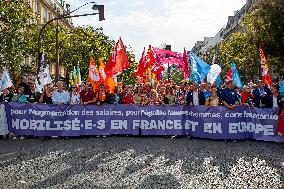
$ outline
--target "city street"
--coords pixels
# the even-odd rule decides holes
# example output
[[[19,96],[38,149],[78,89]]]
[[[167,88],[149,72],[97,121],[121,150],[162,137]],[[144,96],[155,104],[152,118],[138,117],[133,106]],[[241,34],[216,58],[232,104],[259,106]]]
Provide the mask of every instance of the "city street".
[[[283,188],[284,176],[284,144],[270,143],[251,141],[232,142],[216,141],[181,138],[168,138],[164,137],[158,138],[106,137],[108,138],[89,138],[65,140],[56,139],[44,140],[32,140],[27,139],[21,140],[0,140],[0,188],[10,189],[19,188],[113,188],[218,188]]]

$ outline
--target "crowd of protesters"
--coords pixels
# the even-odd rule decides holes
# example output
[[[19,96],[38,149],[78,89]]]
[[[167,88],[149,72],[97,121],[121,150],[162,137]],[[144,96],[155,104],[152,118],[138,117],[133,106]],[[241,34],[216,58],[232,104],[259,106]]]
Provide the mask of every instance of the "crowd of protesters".
[[[68,104],[74,105],[79,104],[94,104],[98,105],[107,104],[134,104],[143,106],[150,105],[183,105],[194,106],[198,105],[215,106],[225,106],[231,110],[240,105],[246,105],[252,108],[256,107],[261,108],[283,107],[284,101],[284,94],[279,93],[279,87],[276,83],[270,88],[261,80],[256,84],[250,83],[242,88],[239,88],[235,86],[233,81],[227,81],[225,86],[220,88],[215,85],[211,85],[208,83],[200,83],[202,84],[182,82],[178,86],[175,82],[166,83],[159,83],[154,86],[149,83],[134,85],[118,85],[111,94],[107,89],[104,84],[101,84],[98,89],[94,91],[91,83],[87,81],[80,86],[80,91],[78,90],[78,86],[72,86],[68,89],[61,80],[53,86],[49,84],[45,86],[42,92],[37,91],[35,81],[33,78],[28,78],[24,77],[15,90],[14,87],[1,91],[0,102],[40,103],[61,105]]]
[[[96,91],[88,80],[79,87],[75,85],[68,88],[62,81],[58,81],[54,86],[51,84],[45,85],[42,91],[38,90],[35,81],[32,77],[23,77],[22,81],[18,84],[17,88],[12,87],[1,91],[0,96],[0,102],[38,103],[50,104],[54,104],[59,106],[68,104],[73,105],[81,104],[86,105],[95,104],[93,105],[114,104],[135,104],[141,106],[154,105],[158,105],[162,106],[169,105],[196,106],[198,105],[213,106],[226,106],[230,111],[241,105],[247,106],[251,108],[267,108],[280,107],[279,114],[284,115],[284,94],[279,92],[279,86],[275,83],[270,89],[262,80],[258,81],[258,84],[250,83],[242,88],[236,87],[232,80],[226,82],[225,86],[221,87],[207,83],[200,83],[202,84],[183,82],[177,84],[173,82],[167,83],[160,83],[153,86],[148,82],[143,84],[131,85],[122,85],[120,82],[111,94],[104,84],[100,84]],[[282,128],[281,132],[284,132],[284,127],[280,127]],[[280,115],[280,119],[284,119],[284,117]]]

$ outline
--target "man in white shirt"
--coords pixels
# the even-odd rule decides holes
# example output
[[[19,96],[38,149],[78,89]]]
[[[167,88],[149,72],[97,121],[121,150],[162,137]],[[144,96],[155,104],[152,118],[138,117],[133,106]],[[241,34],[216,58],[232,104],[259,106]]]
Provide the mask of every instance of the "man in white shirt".
[[[194,83],[192,86],[192,91],[190,91],[188,92],[186,100],[187,100],[187,104],[193,106],[201,105],[205,105],[205,99],[204,92],[200,90],[198,90],[198,86],[197,83]]]
[[[63,87],[63,83],[62,81],[58,81],[56,85],[57,85],[57,90],[54,91],[52,95],[52,100],[53,104],[61,105],[66,104],[68,104],[70,101],[70,96],[69,92],[68,92],[63,89],[64,85]]]

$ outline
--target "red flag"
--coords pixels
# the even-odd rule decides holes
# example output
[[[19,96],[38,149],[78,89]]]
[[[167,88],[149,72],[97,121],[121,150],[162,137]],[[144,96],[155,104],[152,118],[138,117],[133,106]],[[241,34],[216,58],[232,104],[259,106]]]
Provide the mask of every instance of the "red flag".
[[[137,67],[137,71],[134,73],[137,75],[141,75],[139,76],[143,75],[147,68],[145,57],[145,48],[141,56],[141,58]]]
[[[92,55],[90,55],[90,63],[89,72],[88,79],[92,85],[95,91],[96,90],[97,90],[101,81],[101,78],[98,70],[96,65],[93,60]]]
[[[232,73],[232,69],[230,68],[228,72],[226,80],[229,81],[233,79]]]
[[[153,74],[156,76],[163,72],[164,71],[164,67],[161,65],[154,65],[152,68],[151,73],[152,71],[152,75]]]
[[[128,57],[126,53],[126,50],[120,37],[118,41],[116,44],[114,52],[113,52],[108,61],[105,67],[105,73],[110,76],[111,76],[120,72],[130,67],[130,63]]]
[[[128,57],[126,53],[126,50],[120,37],[119,40],[117,44],[116,43],[115,54],[116,54],[115,61],[115,65],[112,70],[113,74],[115,74],[121,72],[125,69],[126,69],[130,67],[130,63]]]
[[[148,65],[149,66],[153,66],[155,64],[156,60],[155,56],[154,55],[150,44],[149,47],[147,54],[147,59],[146,57]]]
[[[106,75],[110,76],[114,75],[113,72],[113,68],[115,65],[115,58],[116,56],[114,51],[109,58],[107,64],[105,66],[105,70],[104,68]]]
[[[260,50],[261,62],[261,67],[262,77],[262,81],[268,85],[270,87],[272,87],[273,83],[273,81],[269,73],[268,67],[268,63],[267,62],[262,48],[260,46],[259,52]]]
[[[189,78],[190,75],[189,70],[189,65],[187,53],[185,47],[184,50],[183,56],[184,64],[184,70],[183,68],[184,74],[184,78],[186,78],[184,79]]]
[[[277,131],[283,135],[284,135],[284,105],[283,105],[281,114],[279,118],[278,128]]]

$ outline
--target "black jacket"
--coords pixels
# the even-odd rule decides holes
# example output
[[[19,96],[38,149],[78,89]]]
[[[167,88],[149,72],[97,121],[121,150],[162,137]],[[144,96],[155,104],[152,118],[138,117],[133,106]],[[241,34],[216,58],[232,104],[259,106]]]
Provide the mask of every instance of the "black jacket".
[[[200,105],[205,105],[205,99],[204,92],[202,91],[198,91],[199,106]],[[186,100],[186,101],[189,106],[192,102],[193,105],[193,91],[189,91],[187,95]]]
[[[283,103],[284,102],[280,100],[284,97],[284,96],[279,94],[278,93],[277,100],[278,107],[282,107]],[[267,105],[268,108],[272,108],[273,106],[273,97],[272,93],[269,97],[269,101]]]
[[[261,108],[260,106],[260,102],[261,103],[265,105],[264,108],[268,108],[270,107],[271,99],[271,90],[269,88],[265,87],[264,86],[263,90],[266,94],[263,97],[259,95],[261,95],[260,89],[258,88],[253,91],[254,99],[254,103],[256,107]]]
[[[13,94],[12,93],[8,93],[5,97],[2,93],[0,96],[0,102],[11,102],[13,97]]]

